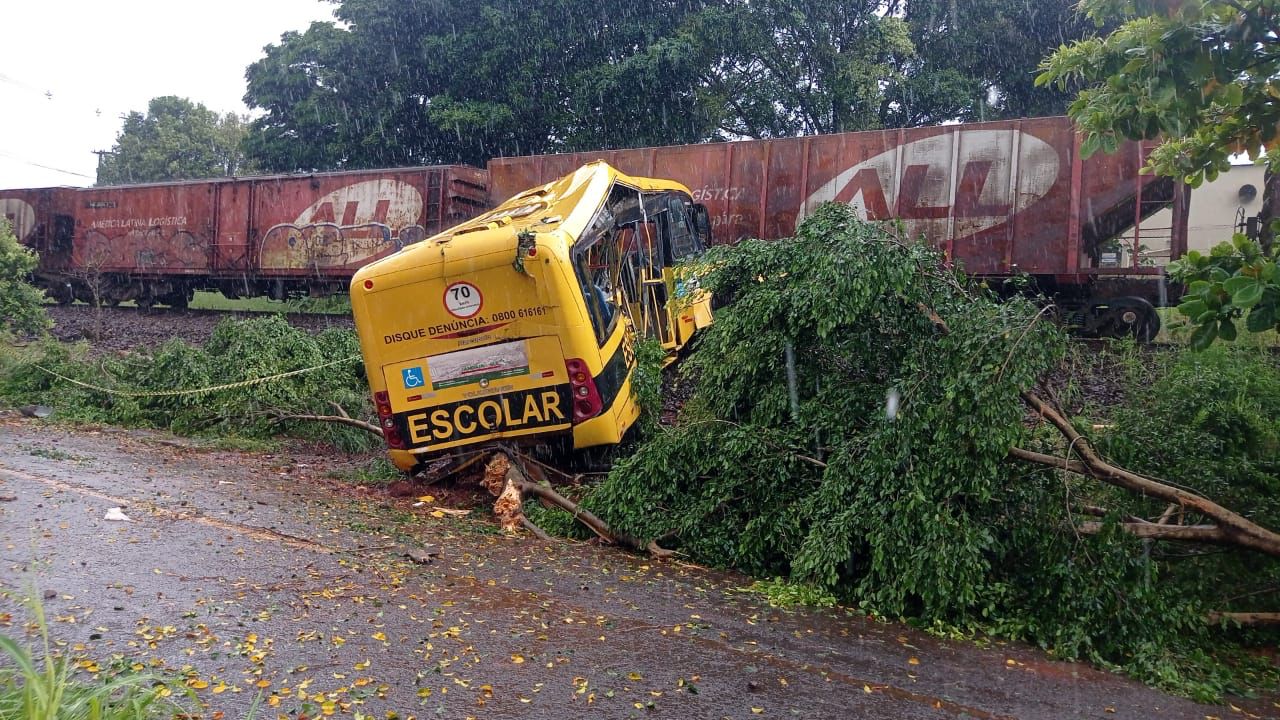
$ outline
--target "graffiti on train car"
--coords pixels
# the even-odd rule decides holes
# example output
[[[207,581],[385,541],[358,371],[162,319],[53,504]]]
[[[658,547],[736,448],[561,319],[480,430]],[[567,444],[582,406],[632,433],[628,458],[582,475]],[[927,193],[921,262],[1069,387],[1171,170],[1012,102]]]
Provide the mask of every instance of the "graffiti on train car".
[[[25,244],[29,244],[29,237],[35,227],[35,210],[31,205],[21,199],[13,198],[0,199],[0,215],[6,219],[18,240]]]
[[[190,230],[157,225],[150,227],[135,227],[123,235],[108,235],[97,229],[87,230],[80,241],[76,243],[73,254],[73,265],[88,272],[174,272],[187,273],[208,271],[210,263],[210,244]]]
[[[276,224],[264,233],[260,247],[260,267],[264,269],[307,269],[314,270],[358,267],[426,237],[426,231],[420,220],[423,209],[422,194],[410,184],[393,179],[377,179],[350,184],[323,196],[291,222]]]
[[[988,130],[984,129],[943,134],[915,141],[888,150],[849,167],[812,193],[801,210],[801,216],[827,200],[851,204],[865,220],[902,219],[909,233],[939,240],[948,236],[948,223],[954,221],[953,237],[974,234],[1006,222],[1010,216],[1047,195],[1059,176],[1059,156],[1054,147],[1033,135],[1013,129]]]

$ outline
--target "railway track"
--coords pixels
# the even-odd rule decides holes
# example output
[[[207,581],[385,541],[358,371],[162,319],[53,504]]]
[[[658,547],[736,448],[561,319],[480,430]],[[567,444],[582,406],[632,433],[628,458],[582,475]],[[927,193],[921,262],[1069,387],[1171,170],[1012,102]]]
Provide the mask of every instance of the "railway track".
[[[172,338],[179,338],[193,344],[200,344],[208,340],[217,324],[227,317],[244,319],[267,316],[262,312],[198,309],[179,309],[160,307],[142,308],[126,306],[100,308],[81,304],[47,306],[47,311],[54,324],[52,332],[57,339],[64,342],[87,341],[95,350],[107,352],[124,351],[147,346],[156,346]],[[284,313],[290,324],[311,332],[318,332],[331,328],[352,328],[350,315],[310,313]]]

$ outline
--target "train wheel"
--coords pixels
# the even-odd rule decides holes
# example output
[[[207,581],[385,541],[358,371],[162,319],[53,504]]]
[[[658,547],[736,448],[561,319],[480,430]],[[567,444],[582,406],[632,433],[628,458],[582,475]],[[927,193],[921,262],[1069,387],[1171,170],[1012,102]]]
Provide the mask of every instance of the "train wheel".
[[[1136,297],[1125,297],[1112,301],[1108,310],[1109,330],[1108,335],[1117,338],[1133,337],[1140,342],[1147,343],[1153,341],[1158,334],[1161,326],[1160,318],[1154,307],[1144,299]]]

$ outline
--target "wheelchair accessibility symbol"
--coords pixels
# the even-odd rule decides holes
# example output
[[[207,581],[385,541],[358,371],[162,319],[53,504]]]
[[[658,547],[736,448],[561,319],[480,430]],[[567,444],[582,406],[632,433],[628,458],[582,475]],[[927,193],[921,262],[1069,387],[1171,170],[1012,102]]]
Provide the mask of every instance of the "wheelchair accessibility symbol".
[[[421,366],[402,369],[402,379],[404,388],[411,389],[424,386],[424,380],[423,371]]]

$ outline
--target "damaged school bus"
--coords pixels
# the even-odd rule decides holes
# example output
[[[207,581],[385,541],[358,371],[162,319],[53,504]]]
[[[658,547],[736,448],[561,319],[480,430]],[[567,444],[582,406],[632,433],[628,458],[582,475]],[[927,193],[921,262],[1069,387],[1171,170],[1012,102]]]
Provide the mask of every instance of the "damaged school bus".
[[[656,338],[672,358],[699,328],[711,323],[710,299],[692,283],[678,281],[672,265],[702,251],[711,234],[706,208],[693,203],[687,187],[672,181],[627,176],[598,161],[549,184],[520,193],[493,210],[358,270],[351,283],[351,302],[368,378],[391,457],[398,468],[409,472],[437,455],[496,440],[578,449],[618,443],[640,413],[631,389],[637,334]]]

